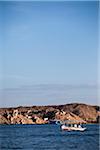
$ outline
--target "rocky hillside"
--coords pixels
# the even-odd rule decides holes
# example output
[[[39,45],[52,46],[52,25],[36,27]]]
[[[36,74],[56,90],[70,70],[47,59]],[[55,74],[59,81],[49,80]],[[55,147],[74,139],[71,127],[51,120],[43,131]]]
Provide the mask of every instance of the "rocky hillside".
[[[19,106],[21,107],[11,108],[0,108],[0,124],[43,124],[50,123],[50,121],[58,120],[63,122],[64,121],[69,120],[75,123],[99,123],[100,119],[100,107],[98,106],[94,106],[83,104],[74,103],[70,104],[62,105],[42,106],[38,106],[26,107]]]

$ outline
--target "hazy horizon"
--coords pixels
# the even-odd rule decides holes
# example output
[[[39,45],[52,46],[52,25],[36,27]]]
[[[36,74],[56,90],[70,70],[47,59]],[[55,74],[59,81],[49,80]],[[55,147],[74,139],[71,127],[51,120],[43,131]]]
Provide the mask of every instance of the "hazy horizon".
[[[98,22],[99,3],[96,1],[81,1],[45,2],[16,2],[12,1],[6,2],[0,1],[0,66],[0,107],[4,107],[26,105],[48,105],[68,103],[72,103],[74,102],[91,104],[95,105],[99,103],[98,94]]]

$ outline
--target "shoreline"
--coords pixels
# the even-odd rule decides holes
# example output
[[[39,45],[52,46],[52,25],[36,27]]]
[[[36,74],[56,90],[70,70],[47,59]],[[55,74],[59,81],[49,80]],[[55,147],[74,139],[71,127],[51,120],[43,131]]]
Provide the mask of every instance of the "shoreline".
[[[38,106],[29,106],[31,107],[25,106],[14,107],[6,108],[0,108],[0,124],[50,124],[51,121],[53,123],[58,121],[60,123],[66,121],[73,121],[71,122],[78,124],[76,123],[89,124],[100,123],[100,108],[99,106],[95,106],[79,103],[72,103],[68,104],[58,105]]]

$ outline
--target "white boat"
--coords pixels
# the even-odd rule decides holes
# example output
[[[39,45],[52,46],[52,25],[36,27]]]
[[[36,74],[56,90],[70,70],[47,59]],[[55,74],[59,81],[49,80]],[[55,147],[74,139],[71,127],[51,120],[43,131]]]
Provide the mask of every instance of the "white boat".
[[[74,127],[73,125],[69,126],[63,125],[61,127],[62,130],[73,131],[85,131],[87,129],[83,127],[81,127],[81,125],[74,124]]]

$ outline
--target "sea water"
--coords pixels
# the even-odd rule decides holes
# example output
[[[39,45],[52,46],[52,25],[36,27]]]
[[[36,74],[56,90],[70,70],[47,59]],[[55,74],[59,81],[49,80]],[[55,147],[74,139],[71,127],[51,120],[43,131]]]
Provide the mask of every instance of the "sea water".
[[[63,131],[61,130],[59,125],[53,125],[47,124],[49,125],[0,125],[0,150],[14,150],[14,149],[18,150],[22,149],[23,150],[99,150],[99,125],[95,124],[90,125],[86,125],[87,129],[87,130],[83,132],[75,131]]]

